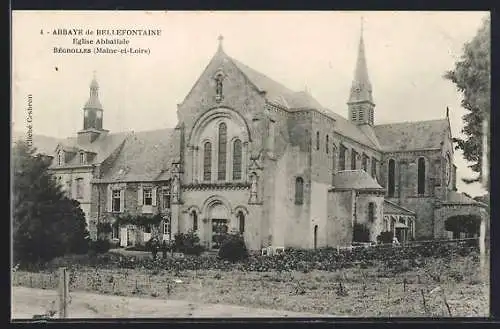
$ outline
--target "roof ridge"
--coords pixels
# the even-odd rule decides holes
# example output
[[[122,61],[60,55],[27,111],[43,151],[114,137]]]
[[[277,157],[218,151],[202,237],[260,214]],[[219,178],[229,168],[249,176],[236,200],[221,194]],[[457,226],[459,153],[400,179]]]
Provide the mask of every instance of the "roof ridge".
[[[403,121],[390,123],[378,124],[373,126],[376,127],[392,125],[405,124],[410,124],[426,122],[432,122],[443,121],[447,121],[446,117],[441,119],[432,119],[426,120],[408,121]]]
[[[291,89],[282,83],[257,70],[242,62],[226,54],[227,57],[233,61],[233,62],[236,66],[240,65],[249,70],[254,72],[271,81],[279,85],[286,90],[292,93],[298,92]],[[257,86],[256,86],[258,90],[262,90]],[[241,72],[245,75],[246,76],[245,72]],[[250,81],[251,81],[251,79],[247,77]],[[255,85],[253,82],[252,83]]]
[[[404,210],[415,214],[415,212],[394,202],[390,201],[386,199],[384,199],[384,202],[386,202],[396,207],[400,208]]]

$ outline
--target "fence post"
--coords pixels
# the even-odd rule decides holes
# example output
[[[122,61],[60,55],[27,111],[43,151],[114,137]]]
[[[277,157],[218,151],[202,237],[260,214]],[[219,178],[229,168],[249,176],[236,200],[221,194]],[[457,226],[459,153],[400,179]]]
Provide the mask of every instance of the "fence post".
[[[59,299],[59,317],[62,318],[67,318],[68,314],[67,313],[68,300],[69,294],[69,278],[68,273],[66,268],[63,267],[59,269],[59,285],[58,289]]]

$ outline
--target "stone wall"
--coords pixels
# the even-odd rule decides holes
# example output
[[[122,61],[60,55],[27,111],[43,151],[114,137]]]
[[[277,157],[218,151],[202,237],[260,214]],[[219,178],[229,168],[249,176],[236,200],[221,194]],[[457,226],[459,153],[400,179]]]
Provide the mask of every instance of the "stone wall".
[[[352,241],[353,229],[355,197],[355,191],[337,191],[330,189],[328,192],[328,200],[327,235],[327,239],[326,244],[333,247],[350,245]]]
[[[80,206],[84,213],[87,224],[90,228],[91,212],[91,200],[92,202],[91,193],[92,195],[91,181],[93,177],[93,173],[92,168],[86,167],[75,168],[64,168],[51,170],[53,176],[61,183],[62,187],[65,192],[67,197],[77,200],[80,204]],[[81,188],[81,197],[77,198],[77,179],[82,179]]]
[[[311,201],[309,226],[306,231],[303,232],[304,246],[306,248],[314,248],[314,227],[318,225],[317,234],[317,247],[323,247],[327,245],[327,226],[328,216],[327,212],[328,208],[328,189],[332,186],[329,184],[312,181],[311,184]]]
[[[415,238],[429,237],[433,237],[434,227],[434,212],[436,200],[432,197],[409,197],[402,200],[401,201],[400,205],[413,211],[416,213],[415,226]]]
[[[377,242],[377,237],[383,230],[384,223],[383,220],[383,205],[384,199],[383,194],[377,193],[369,193],[357,192],[355,208],[356,212],[355,222],[366,225],[370,232],[370,241]],[[369,206],[370,202],[374,204],[374,218],[372,223],[369,219]]]

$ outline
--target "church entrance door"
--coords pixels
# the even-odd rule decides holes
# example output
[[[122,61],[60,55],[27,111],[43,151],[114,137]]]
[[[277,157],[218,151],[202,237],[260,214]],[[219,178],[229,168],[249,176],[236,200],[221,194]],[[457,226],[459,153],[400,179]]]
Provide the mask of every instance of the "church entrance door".
[[[224,236],[228,231],[228,223],[227,219],[212,219],[212,249],[218,249],[220,248],[222,239]]]
[[[318,229],[318,225],[315,225],[314,228],[314,249],[317,249],[317,237]]]
[[[225,205],[218,202],[213,204],[210,210],[209,215],[211,226],[211,234],[210,243],[212,249],[219,249],[221,245],[224,235],[228,233],[229,229],[229,212]]]

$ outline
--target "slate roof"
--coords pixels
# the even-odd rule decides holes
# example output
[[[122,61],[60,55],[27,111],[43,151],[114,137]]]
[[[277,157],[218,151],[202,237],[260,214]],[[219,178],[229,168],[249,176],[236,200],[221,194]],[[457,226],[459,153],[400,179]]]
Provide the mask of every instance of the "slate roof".
[[[289,109],[298,108],[312,108],[317,109],[323,107],[320,103],[304,91],[296,92],[291,90],[285,86],[278,82],[255,70],[233,58],[229,58],[238,68],[255,86],[261,92],[265,91],[267,100],[272,103],[276,103]]]
[[[334,112],[330,112],[330,115],[336,120],[335,125],[335,131],[341,135],[345,136],[352,139],[357,142],[362,144],[373,148],[379,150],[379,148],[363,131],[359,126],[353,123],[342,116]]]
[[[336,189],[383,189],[377,182],[376,180],[363,170],[343,170],[345,171],[340,171],[334,176],[333,183],[333,187]]]
[[[393,215],[398,215],[415,216],[415,212],[412,211],[406,208],[389,201],[388,200],[384,200],[383,207],[383,212],[384,214]]]
[[[62,139],[54,137],[42,135],[32,135],[33,146],[37,149],[37,152],[43,154],[53,156],[56,148]],[[12,143],[17,141],[26,139],[26,134],[19,132],[12,132]]]
[[[449,129],[449,124],[447,119],[441,119],[437,120],[433,120],[412,122],[407,122],[377,125],[373,127],[380,143],[383,151],[395,151],[416,150],[440,148],[448,133]]]
[[[132,132],[120,132],[112,134],[106,133],[101,134],[93,143],[78,143],[77,137],[70,137],[61,141],[59,145],[66,151],[77,152],[81,150],[88,152],[95,153],[95,157],[86,164],[97,164],[102,162],[108,158],[125,140],[125,138]],[[70,161],[66,162],[65,166],[79,165],[79,157],[75,156]],[[52,167],[57,169],[55,162]]]
[[[336,121],[335,125],[337,132],[360,143],[379,150],[377,143],[372,140],[373,136],[368,137],[358,126],[340,115],[324,107],[313,97],[308,92],[304,91],[295,92],[278,82],[255,70],[233,58],[230,58],[238,68],[255,86],[261,92],[265,91],[267,100],[271,103],[275,103],[284,107],[290,110],[307,109],[314,109],[320,112]]]
[[[113,181],[126,182],[139,181],[143,182],[169,179],[170,175],[169,171],[172,161],[178,157],[180,142],[174,129],[163,129],[159,130],[147,131],[133,133],[128,136],[118,156],[108,171],[104,173],[100,181],[105,182]]]

